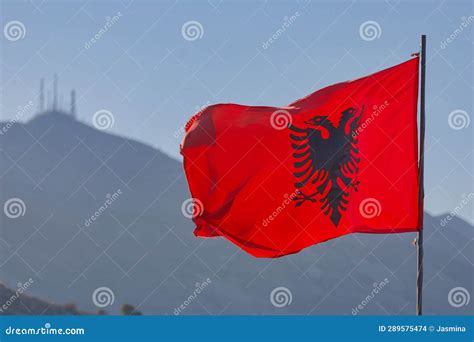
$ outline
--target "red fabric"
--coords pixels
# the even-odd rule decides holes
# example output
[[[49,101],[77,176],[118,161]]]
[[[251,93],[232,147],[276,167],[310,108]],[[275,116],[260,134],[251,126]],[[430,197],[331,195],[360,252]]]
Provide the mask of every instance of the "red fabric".
[[[194,221],[196,225],[195,235],[203,237],[223,236],[255,257],[278,257],[297,252],[311,245],[351,233],[395,233],[417,231],[419,227],[417,132],[418,57],[363,78],[326,87],[283,108],[246,106],[231,104],[213,105],[198,113],[188,123],[181,151],[184,158],[184,167],[192,196],[195,200]]]

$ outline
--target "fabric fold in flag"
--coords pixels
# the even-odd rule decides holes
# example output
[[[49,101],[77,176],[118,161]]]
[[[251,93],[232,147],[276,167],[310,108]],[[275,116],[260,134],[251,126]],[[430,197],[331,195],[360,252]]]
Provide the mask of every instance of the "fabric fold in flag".
[[[255,257],[278,257],[298,252],[309,246],[350,233],[399,233],[419,230],[417,107],[419,58],[415,57],[403,63],[359,79],[328,86],[284,107],[247,106],[234,104],[219,104],[210,106],[194,115],[186,126],[186,133],[181,148],[185,172],[194,204],[193,220],[196,225],[195,235],[202,237],[224,237]]]

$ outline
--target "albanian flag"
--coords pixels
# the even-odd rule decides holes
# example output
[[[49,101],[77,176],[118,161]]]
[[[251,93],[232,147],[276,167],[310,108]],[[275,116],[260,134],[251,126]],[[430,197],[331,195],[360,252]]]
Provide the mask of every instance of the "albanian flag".
[[[184,158],[184,168],[194,203],[193,220],[196,225],[195,235],[203,237],[223,236],[255,257],[278,257],[297,252],[309,246],[350,233],[396,233],[417,231],[420,227],[418,189],[417,120],[418,70],[419,57],[415,57],[401,64],[362,78],[329,86],[284,107],[247,106],[234,104],[219,104],[210,106],[199,112],[188,122],[181,152]]]

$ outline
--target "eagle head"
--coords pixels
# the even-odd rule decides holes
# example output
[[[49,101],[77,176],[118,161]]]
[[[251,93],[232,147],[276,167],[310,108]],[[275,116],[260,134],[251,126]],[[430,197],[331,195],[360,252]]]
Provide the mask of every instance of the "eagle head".
[[[334,128],[332,124],[328,119],[327,116],[317,115],[303,122],[307,125],[307,128],[309,128],[320,133],[322,138],[326,140],[330,137],[330,133]]]

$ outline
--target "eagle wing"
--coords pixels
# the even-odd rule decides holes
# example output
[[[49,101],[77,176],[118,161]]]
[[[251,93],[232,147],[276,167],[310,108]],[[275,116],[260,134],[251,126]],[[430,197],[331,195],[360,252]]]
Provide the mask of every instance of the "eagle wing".
[[[290,136],[292,143],[295,170],[294,175],[297,180],[295,186],[299,191],[299,196],[295,198],[297,207],[307,201],[316,202],[315,197],[320,201],[322,211],[330,217],[333,223],[337,226],[341,218],[342,212],[347,209],[348,199],[351,189],[357,190],[357,178],[359,158],[357,144],[357,135],[352,134],[358,125],[359,116],[353,116],[353,109],[349,108],[344,113],[348,119],[344,124],[337,127],[329,126],[316,128],[312,127],[301,128],[292,125],[288,126],[292,132]],[[311,193],[304,193],[301,188],[310,189]],[[309,182],[310,187],[306,187]]]
[[[290,138],[292,139],[292,147],[294,150],[293,156],[295,159],[294,166],[297,171],[294,174],[298,181],[294,184],[298,188],[302,188],[310,181],[318,187],[328,176],[327,168],[329,160],[325,160],[325,158],[321,158],[324,154],[318,155],[317,147],[324,145],[324,140],[320,131],[318,130],[307,128],[303,129],[292,125],[289,127],[294,133],[290,134]]]

